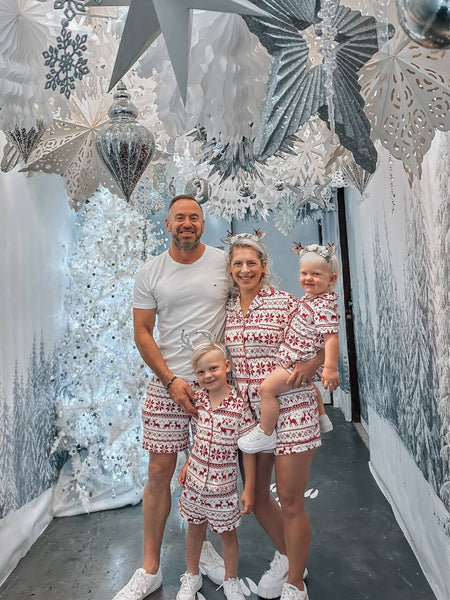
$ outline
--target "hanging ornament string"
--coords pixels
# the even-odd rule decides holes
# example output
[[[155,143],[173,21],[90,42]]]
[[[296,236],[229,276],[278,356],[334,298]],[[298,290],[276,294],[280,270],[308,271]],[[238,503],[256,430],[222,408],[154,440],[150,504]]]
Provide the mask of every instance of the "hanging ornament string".
[[[75,88],[75,79],[80,80],[90,72],[87,66],[87,59],[83,58],[83,54],[87,49],[86,43],[87,39],[87,34],[81,35],[77,33],[72,39],[72,33],[68,29],[70,23],[77,14],[77,11],[84,13],[85,9],[84,1],[78,0],[55,0],[54,5],[54,9],[64,9],[64,17],[61,21],[61,34],[57,38],[57,44],[54,46],[50,45],[48,49],[42,53],[45,60],[45,66],[50,67],[49,71],[46,75],[47,81],[45,85],[45,89],[52,89],[54,92],[58,87],[60,92],[68,99],[71,93]]]
[[[394,186],[393,169],[392,164],[393,166],[393,159],[391,155],[389,154],[388,162],[389,164],[389,174],[390,190],[390,194],[392,209],[392,214],[394,214],[395,210],[395,197]]]
[[[334,73],[336,66],[336,61],[335,38],[338,32],[335,22],[335,14],[339,3],[338,0],[323,0],[318,15],[321,20],[320,24],[315,27],[321,31],[321,41],[319,51],[323,58],[323,66],[325,78],[324,86],[325,90],[326,101],[328,109],[328,115],[329,125],[333,142],[335,139],[334,97]]]
[[[378,47],[381,48],[389,41],[388,23],[387,10],[387,4],[386,0],[372,0],[373,4],[374,16],[376,20],[377,26],[377,31]]]

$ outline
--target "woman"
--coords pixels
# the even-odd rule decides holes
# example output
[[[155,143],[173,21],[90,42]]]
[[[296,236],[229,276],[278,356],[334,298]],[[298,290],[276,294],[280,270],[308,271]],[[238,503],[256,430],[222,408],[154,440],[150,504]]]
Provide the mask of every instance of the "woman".
[[[270,569],[263,576],[258,586],[258,595],[264,598],[275,598],[281,596],[281,600],[307,600],[308,596],[303,580],[311,537],[310,522],[304,506],[304,495],[314,450],[320,443],[320,437],[316,396],[312,384],[304,383],[301,387],[280,397],[280,418],[278,424],[278,439],[275,453],[257,453],[257,463],[254,514],[275,543],[277,550]],[[297,308],[297,299],[286,292],[276,290],[270,285],[271,275],[267,251],[262,241],[263,234],[239,234],[228,239],[227,265],[233,293],[228,302],[225,341],[232,358],[237,383],[242,395],[247,394],[250,403],[259,418],[260,412],[259,385],[276,366],[275,358],[285,330]],[[315,359],[297,366],[287,380],[294,386],[311,379],[322,359],[319,354]],[[271,475],[275,462],[277,490],[281,505],[281,509],[270,493]],[[302,423],[301,428],[296,428],[295,423]]]

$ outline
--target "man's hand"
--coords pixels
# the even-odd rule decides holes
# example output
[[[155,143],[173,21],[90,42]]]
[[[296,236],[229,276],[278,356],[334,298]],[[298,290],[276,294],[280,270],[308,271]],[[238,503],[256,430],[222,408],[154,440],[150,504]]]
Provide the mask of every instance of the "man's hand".
[[[292,372],[286,381],[286,385],[292,389],[296,389],[303,383],[310,383],[314,380],[317,370],[323,362],[323,350],[321,350],[315,357],[309,360],[295,363],[295,365]]]
[[[184,380],[180,378],[176,378],[170,386],[169,390],[169,394],[172,400],[177,404],[190,416],[196,416],[198,412],[194,405],[195,393],[189,384]]]

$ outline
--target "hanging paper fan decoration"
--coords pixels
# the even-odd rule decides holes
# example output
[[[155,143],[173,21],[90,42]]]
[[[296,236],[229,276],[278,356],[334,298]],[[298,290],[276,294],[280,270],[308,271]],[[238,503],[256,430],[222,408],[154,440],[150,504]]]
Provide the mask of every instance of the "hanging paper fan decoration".
[[[373,139],[379,139],[394,157],[401,161],[412,173],[420,178],[423,157],[430,147],[435,134],[435,130],[448,131],[450,127],[450,79],[449,54],[442,50],[428,49],[412,41],[402,32],[398,32],[393,39],[374,56],[362,70],[359,81],[365,101],[365,112],[371,122]]]
[[[13,130],[17,127],[28,130],[36,126],[41,119],[46,127],[51,123],[53,102],[50,93],[44,89],[45,81],[45,69],[42,59],[42,53],[50,41],[54,41],[59,25],[52,15],[48,15],[48,6],[44,3],[39,3],[33,0],[0,0],[0,96],[1,100],[0,127],[4,131]]]
[[[199,124],[204,128],[209,139],[215,138],[223,143],[238,143],[244,138],[250,139],[254,135],[259,123],[259,112],[264,97],[270,58],[255,36],[249,32],[245,23],[240,16],[232,14],[212,14],[204,13],[198,21],[198,42],[192,46],[189,71],[190,76],[189,81],[192,92],[188,97],[187,107],[192,116],[193,124]],[[208,20],[203,22],[207,14]]]
[[[320,28],[316,27],[313,33],[305,31],[316,21],[315,2],[287,3],[282,0],[255,0],[255,4],[269,13],[272,17],[244,17],[251,31],[255,33],[272,56],[272,61],[266,100],[263,106],[259,132],[255,140],[255,153],[259,158],[264,159],[274,154],[286,138],[292,134],[316,112],[323,121],[328,121],[328,111],[324,88],[325,80],[323,65],[312,65],[307,37],[313,38],[320,34]],[[368,171],[373,172],[376,166],[377,154],[370,136],[370,125],[363,111],[364,103],[357,80],[358,71],[378,49],[376,22],[373,17],[363,17],[360,12],[352,10],[344,6],[338,6],[333,16],[332,25],[338,31],[334,39],[336,62],[333,74],[335,129],[342,145],[351,150],[356,161]]]

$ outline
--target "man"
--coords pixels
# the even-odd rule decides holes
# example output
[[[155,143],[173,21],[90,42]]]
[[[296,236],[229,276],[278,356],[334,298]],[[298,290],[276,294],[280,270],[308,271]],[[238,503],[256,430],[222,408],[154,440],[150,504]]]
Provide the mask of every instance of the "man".
[[[203,209],[193,197],[181,195],[172,199],[165,223],[167,231],[171,234],[171,247],[160,255],[147,261],[136,276],[133,302],[135,342],[143,358],[154,374],[148,386],[146,402],[143,409],[144,447],[150,454],[148,477],[143,499],[144,529],[144,555],[142,567],[136,570],[128,584],[112,600],[142,600],[162,585],[160,553],[165,525],[171,506],[170,484],[176,465],[178,452],[186,449],[189,444],[189,417],[197,413],[193,403],[196,383],[190,358],[191,351],[181,345],[181,333],[183,329],[195,342],[197,329],[208,329],[220,339],[223,334],[225,319],[225,304],[228,292],[225,260],[222,250],[202,244],[201,239],[204,229]],[[202,572],[218,584],[222,583],[224,574],[223,561],[209,542],[204,542],[200,562]],[[155,342],[154,331],[157,316],[159,339]]]

